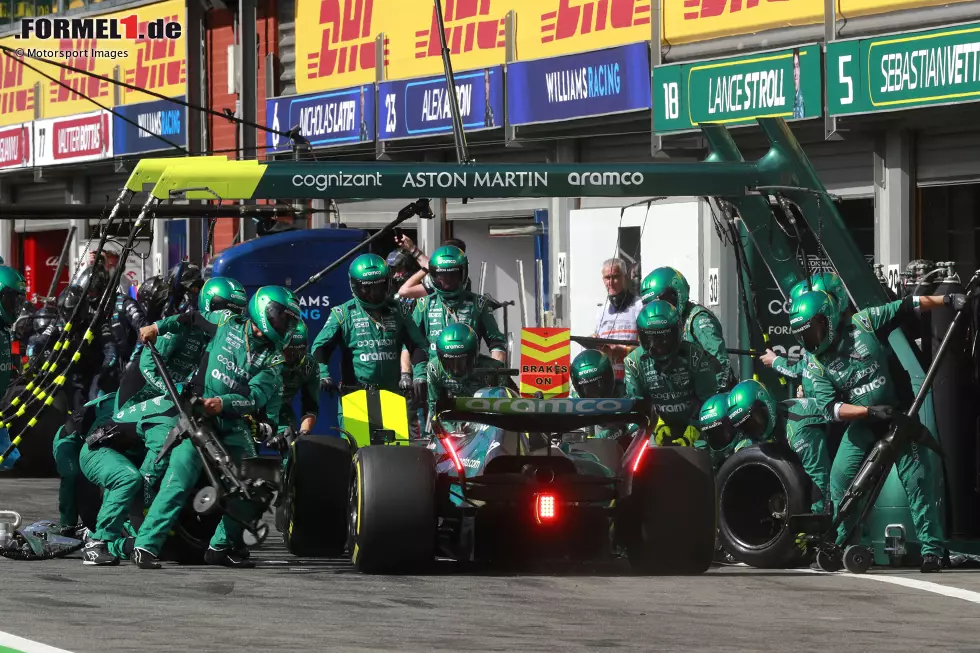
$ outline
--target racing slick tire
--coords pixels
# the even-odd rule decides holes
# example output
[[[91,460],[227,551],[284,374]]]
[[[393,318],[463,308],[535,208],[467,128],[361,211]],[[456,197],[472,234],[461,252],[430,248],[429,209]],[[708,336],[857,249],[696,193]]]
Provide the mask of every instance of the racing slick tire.
[[[292,443],[288,456],[287,468],[283,483],[283,498],[281,511],[277,516],[277,526],[282,533],[286,549],[294,555],[305,557],[338,557],[343,555],[347,537],[348,489],[351,472],[352,456],[349,443],[342,437],[302,435]]]
[[[617,439],[589,439],[582,442],[573,444],[569,446],[569,452],[587,453],[595,456],[599,463],[611,471],[613,475],[619,476],[621,472],[623,458],[625,451],[620,443]]]
[[[790,526],[789,516],[810,513],[811,482],[792,451],[775,443],[765,443],[745,448],[731,456],[722,466],[717,476],[718,498],[719,539],[724,549],[738,561],[757,568],[783,568],[802,563],[802,554],[796,543],[796,534]]]
[[[646,454],[638,471],[630,479],[630,491],[619,506],[616,521],[617,538],[624,544],[633,571],[642,574],[701,574],[709,568],[714,557],[716,510],[713,472],[708,452],[689,447],[652,447]]]
[[[436,533],[435,488],[436,475],[432,452],[426,448],[407,446],[370,446],[359,449],[355,455],[350,489],[348,546],[355,569],[364,573],[413,573],[425,570],[434,562]]]

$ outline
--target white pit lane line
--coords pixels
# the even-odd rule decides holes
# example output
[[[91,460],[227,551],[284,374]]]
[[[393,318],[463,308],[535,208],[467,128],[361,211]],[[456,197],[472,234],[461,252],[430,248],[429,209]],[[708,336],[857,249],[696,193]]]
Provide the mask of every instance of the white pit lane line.
[[[973,591],[927,581],[918,580],[902,576],[883,574],[855,574],[840,572],[832,573],[806,569],[805,571],[818,575],[831,576],[888,583],[914,589],[922,590],[951,598],[955,598],[975,603],[980,604],[980,593]]]
[[[0,647],[5,647],[19,653],[72,653],[64,649],[57,648],[14,635],[6,632],[0,631]]]

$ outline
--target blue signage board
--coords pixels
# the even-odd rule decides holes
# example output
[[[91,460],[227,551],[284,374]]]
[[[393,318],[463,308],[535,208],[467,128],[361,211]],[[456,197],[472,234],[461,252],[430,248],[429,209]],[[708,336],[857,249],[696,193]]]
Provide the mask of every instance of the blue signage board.
[[[299,125],[301,135],[307,139],[313,147],[327,147],[373,141],[375,132],[375,96],[373,84],[315,94],[268,99],[266,109],[266,124],[270,129],[286,132]],[[291,150],[292,146],[290,139],[277,133],[266,132],[267,146],[270,152],[282,152]]]
[[[419,79],[381,82],[378,87],[379,115],[378,140],[388,140],[410,138],[452,133],[452,119],[446,81],[442,75]],[[497,66],[473,71],[454,74],[464,130],[472,131],[502,127],[504,115],[503,86],[503,66]]]
[[[578,54],[507,64],[507,109],[511,125],[522,125],[557,121],[649,109],[651,105],[651,80],[648,43],[638,43],[614,48]]]
[[[150,102],[118,106],[113,109],[117,115],[113,115],[113,149],[116,156],[174,149],[168,142],[184,147],[187,145],[186,108],[164,99]],[[184,95],[175,99],[184,101]],[[161,136],[165,139],[157,138],[154,134]]]

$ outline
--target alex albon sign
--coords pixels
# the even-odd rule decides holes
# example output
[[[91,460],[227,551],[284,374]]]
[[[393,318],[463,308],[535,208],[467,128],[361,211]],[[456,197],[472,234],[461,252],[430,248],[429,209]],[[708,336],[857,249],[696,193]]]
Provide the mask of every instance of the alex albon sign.
[[[828,110],[831,115],[840,115],[906,109],[930,105],[980,101],[980,24],[970,24],[933,30],[829,43],[826,52]]]

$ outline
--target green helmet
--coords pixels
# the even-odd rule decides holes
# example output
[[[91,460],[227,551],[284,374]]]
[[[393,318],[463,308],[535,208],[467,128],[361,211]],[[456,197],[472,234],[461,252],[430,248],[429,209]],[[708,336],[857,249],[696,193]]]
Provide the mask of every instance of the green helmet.
[[[384,259],[374,254],[362,254],[353,261],[349,269],[350,287],[355,298],[364,308],[379,308],[385,304],[389,297],[390,281],[388,266]]]
[[[479,348],[479,341],[475,332],[470,326],[460,323],[455,323],[446,327],[437,338],[436,348],[438,357],[443,368],[447,373],[456,378],[463,378],[472,373],[475,363]]]
[[[289,342],[295,329],[301,321],[300,306],[290,297],[290,293],[285,288],[278,286],[265,286],[259,288],[248,303],[248,317],[264,336],[276,349],[280,349]]]
[[[653,300],[642,309],[637,319],[637,329],[639,333],[639,341],[645,353],[650,355],[657,360],[666,360],[673,356],[679,348],[681,339],[681,327],[680,316],[676,308],[668,302],[661,300]]]
[[[828,293],[836,300],[838,316],[841,320],[850,304],[850,298],[839,276],[833,272],[825,272],[811,276],[811,281],[802,280],[796,283],[790,291],[790,300],[794,301],[807,292],[814,291],[823,291]]]
[[[818,355],[824,353],[834,341],[836,334],[836,326],[838,322],[837,303],[828,293],[821,291],[811,291],[804,294],[794,301],[790,313],[790,327],[794,335],[807,352]]]
[[[668,267],[662,267],[654,270],[645,277],[641,286],[641,299],[644,304],[648,304],[653,301],[658,299],[666,301],[679,310],[685,306],[690,296],[690,287],[684,276],[674,268]]]
[[[572,361],[570,369],[570,376],[575,390],[581,398],[601,398],[614,396],[615,386],[615,374],[609,358],[599,350],[584,350]]]
[[[776,402],[763,384],[754,380],[747,380],[739,383],[729,392],[727,414],[733,429],[755,441],[764,441],[770,437],[775,427],[778,416]]]
[[[723,451],[730,447],[734,439],[734,433],[727,415],[728,405],[728,393],[720,393],[712,396],[701,406],[699,417],[699,425],[702,438],[712,450]]]
[[[436,293],[442,297],[456,298],[464,289],[468,276],[468,260],[464,252],[457,247],[447,245],[437,249],[429,259],[429,275]]]
[[[308,328],[303,321],[299,321],[296,326],[289,341],[283,349],[283,354],[287,364],[292,365],[301,362],[307,351],[308,339]]]
[[[26,283],[22,275],[16,270],[8,266],[0,266],[0,321],[5,326],[12,326],[16,320],[26,297]]]
[[[203,286],[198,296],[198,307],[200,312],[205,314],[214,311],[228,310],[239,315],[244,313],[248,301],[244,287],[237,281],[229,277],[215,277],[208,280]]]

